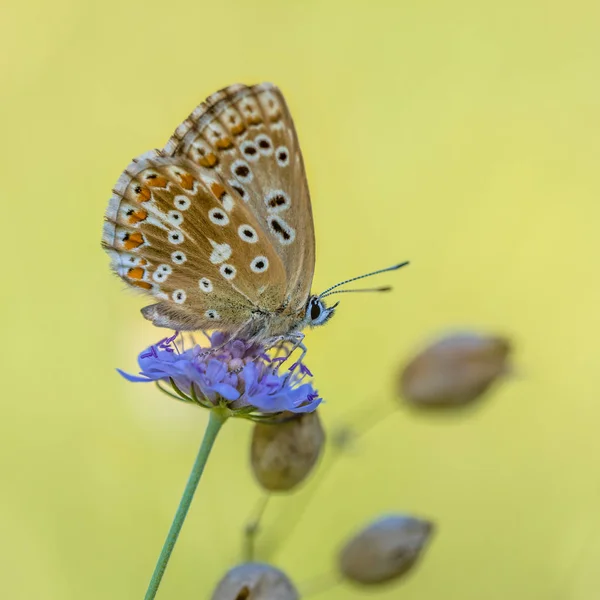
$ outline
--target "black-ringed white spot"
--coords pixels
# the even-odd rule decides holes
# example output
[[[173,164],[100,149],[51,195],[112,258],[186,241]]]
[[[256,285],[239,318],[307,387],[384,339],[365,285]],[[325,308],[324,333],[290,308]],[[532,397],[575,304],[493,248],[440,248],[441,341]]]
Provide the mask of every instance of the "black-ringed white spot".
[[[172,231],[168,233],[168,238],[171,243],[176,245],[180,244],[184,242],[184,236],[182,232],[180,231]]]
[[[269,266],[269,262],[266,256],[257,256],[251,261],[250,266],[251,270],[256,273],[262,273],[267,270]]]
[[[288,166],[290,160],[289,151],[286,146],[279,146],[275,151],[275,156],[277,163],[280,167],[284,167]]]
[[[249,198],[249,196],[246,190],[240,184],[237,180],[229,180],[228,182],[229,184],[238,195],[246,202],[248,202]]]
[[[236,270],[234,266],[226,263],[220,266],[220,272],[224,278],[228,280],[232,280],[235,278],[236,274]]]
[[[271,156],[274,150],[272,140],[268,135],[264,134],[260,134],[255,138],[254,142],[258,148],[261,155],[266,156]]]
[[[217,311],[213,309],[210,309],[205,312],[206,319],[207,318],[211,320],[220,320],[220,315]]]
[[[225,211],[219,208],[214,208],[209,210],[208,215],[211,222],[217,225],[221,226],[225,226],[229,224],[229,219]]]
[[[253,174],[248,163],[244,160],[238,159],[232,163],[231,168],[231,173],[235,176],[237,180],[243,183],[251,183],[253,180]]]
[[[172,296],[173,301],[179,304],[183,304],[185,301],[187,296],[185,291],[183,289],[180,289],[173,291]]]
[[[185,263],[187,259],[186,255],[182,252],[180,251],[176,251],[171,254],[171,257],[174,263],[179,265]]]
[[[268,192],[264,200],[268,210],[271,213],[277,213],[285,211],[289,209],[291,205],[291,200],[289,196],[285,191],[281,190],[273,190]]]
[[[206,293],[209,293],[213,291],[213,285],[210,279],[204,277],[199,280],[199,286],[200,290]]]
[[[181,211],[187,210],[190,206],[191,202],[189,198],[183,195],[177,195],[174,199],[174,204],[177,209]]]
[[[176,210],[172,210],[168,212],[167,217],[168,221],[172,224],[178,226],[182,224],[184,219],[183,220],[183,216],[181,212]]]
[[[257,233],[255,229],[249,225],[243,224],[238,227],[238,234],[241,239],[245,242],[250,243],[258,243],[258,237]]]
[[[244,157],[248,160],[252,162],[256,162],[260,157],[258,148],[254,142],[249,140],[246,140],[240,144],[240,149]]]
[[[166,264],[160,264],[156,269],[152,276],[153,280],[159,283],[165,281],[172,272],[172,268]]]
[[[284,221],[281,217],[275,216],[268,216],[268,222],[269,228],[272,233],[278,240],[281,244],[286,245],[293,243],[296,234],[295,230]]]

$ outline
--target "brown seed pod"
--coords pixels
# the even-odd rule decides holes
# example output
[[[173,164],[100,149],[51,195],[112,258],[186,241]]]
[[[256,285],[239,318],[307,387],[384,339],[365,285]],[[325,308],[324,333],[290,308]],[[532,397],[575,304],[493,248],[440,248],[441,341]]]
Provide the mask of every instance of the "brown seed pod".
[[[245,563],[231,569],[220,582],[213,593],[211,600],[299,600],[299,595],[292,583],[283,572],[269,565],[258,563]]]
[[[346,543],[339,555],[339,569],[343,576],[351,582],[368,585],[383,583],[400,577],[409,571],[415,564],[433,532],[433,524],[428,521],[412,517],[396,515],[378,519],[360,531]]]
[[[500,378],[509,372],[508,360],[511,350],[510,342],[506,338],[497,336],[486,336],[472,333],[449,336],[441,339],[426,348],[412,359],[401,369],[399,391],[404,400],[414,406],[421,408],[448,408],[466,405],[478,399]]]
[[[288,491],[294,488],[308,476],[317,462],[325,441],[325,435],[317,411],[313,412],[287,416],[276,423],[257,423],[254,427],[251,445],[251,465],[255,476],[261,486],[268,491]]]

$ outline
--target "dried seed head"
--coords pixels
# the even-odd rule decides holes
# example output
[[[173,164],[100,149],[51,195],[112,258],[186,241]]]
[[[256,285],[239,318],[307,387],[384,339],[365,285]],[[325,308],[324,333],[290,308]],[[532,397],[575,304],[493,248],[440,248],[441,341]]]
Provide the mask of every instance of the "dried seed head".
[[[325,435],[317,412],[296,415],[292,415],[277,423],[257,423],[254,427],[251,446],[251,464],[255,477],[263,488],[269,491],[290,491],[307,477],[317,462],[325,441]]]
[[[287,576],[277,569],[269,565],[257,563],[247,563],[235,567],[229,571],[219,583],[212,596],[212,600],[299,600],[298,593]]]
[[[413,405],[421,407],[454,407],[464,405],[474,401],[487,391],[494,382],[509,372],[508,360],[511,349],[509,341],[502,337],[473,334],[460,334],[446,337],[429,346],[410,361],[402,370],[400,377],[400,393],[405,400]]]
[[[372,523],[355,535],[343,548],[339,557],[339,568],[343,576],[351,582],[369,585],[383,583],[402,576],[413,567],[433,532],[433,523],[416,518],[396,515],[382,518]]]

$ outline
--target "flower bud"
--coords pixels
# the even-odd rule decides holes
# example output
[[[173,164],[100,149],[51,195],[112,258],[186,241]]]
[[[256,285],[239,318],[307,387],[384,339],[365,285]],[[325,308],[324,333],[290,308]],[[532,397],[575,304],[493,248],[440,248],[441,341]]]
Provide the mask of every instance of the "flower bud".
[[[413,405],[421,407],[453,407],[465,405],[478,399],[498,379],[509,372],[508,360],[511,349],[509,340],[498,336],[485,336],[477,334],[460,334],[446,337],[429,346],[415,357],[403,368],[400,378],[400,392],[406,401]]]
[[[343,548],[339,557],[339,568],[343,576],[352,582],[362,584],[377,584],[386,582],[402,576],[413,567],[433,532],[433,526],[431,522],[412,517],[396,515],[382,518],[372,523],[354,536]]]
[[[229,571],[219,583],[212,596],[212,600],[299,600],[299,595],[291,582],[284,573],[269,565],[257,563],[247,563],[235,567]]]
[[[285,417],[278,423],[255,423],[251,445],[251,463],[254,474],[260,485],[268,491],[289,491],[303,481],[309,474],[317,462],[325,441],[325,435],[317,411]]]

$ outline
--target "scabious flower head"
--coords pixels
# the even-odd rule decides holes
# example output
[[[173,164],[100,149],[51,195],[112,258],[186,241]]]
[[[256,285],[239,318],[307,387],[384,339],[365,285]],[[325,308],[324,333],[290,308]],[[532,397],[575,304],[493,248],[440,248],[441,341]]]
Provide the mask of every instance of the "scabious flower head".
[[[234,413],[245,414],[256,412],[268,415],[285,411],[299,413],[314,411],[322,400],[307,377],[310,373],[303,364],[293,371],[280,369],[280,361],[274,360],[268,355],[264,346],[241,339],[229,339],[222,332],[216,332],[210,338],[210,345],[203,347],[197,344],[186,350],[180,350],[174,343],[177,334],[149,347],[137,357],[141,375],[131,375],[118,369],[121,375],[131,382],[157,382],[169,385],[181,399],[208,407],[225,406]]]

